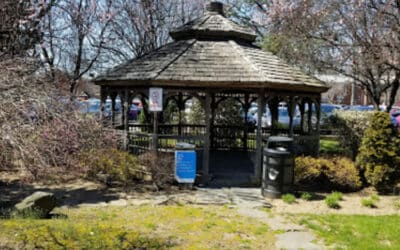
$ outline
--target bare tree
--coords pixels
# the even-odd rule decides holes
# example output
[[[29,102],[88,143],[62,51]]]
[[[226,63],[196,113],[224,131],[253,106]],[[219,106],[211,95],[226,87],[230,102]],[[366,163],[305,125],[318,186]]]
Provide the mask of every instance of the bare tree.
[[[263,26],[268,33],[268,46],[274,48],[275,52],[291,61],[307,66],[311,65],[313,70],[324,72],[336,72],[352,78],[357,83],[367,92],[377,110],[383,96],[388,90],[390,95],[387,111],[392,107],[399,86],[400,72],[399,65],[400,59],[399,55],[400,47],[400,0],[329,0],[325,1],[313,0],[301,0],[289,1],[277,0],[273,1],[249,0],[245,2],[253,7],[252,16],[257,16],[257,26]]]
[[[68,73],[70,77],[70,92],[73,93],[78,80],[90,71],[97,67],[103,62],[104,58],[103,50],[105,45],[109,43],[110,35],[109,29],[111,21],[115,14],[112,11],[110,1],[105,2],[101,2],[89,0],[57,0],[53,10],[47,14],[43,23],[42,28],[44,32],[44,41],[41,45],[40,50],[44,64],[54,78],[54,71],[60,69]]]
[[[174,0],[115,0],[111,7],[119,13],[112,20],[111,36],[113,37],[113,42],[107,45],[106,48],[116,63],[126,61],[134,57],[140,56],[149,52],[165,44],[170,40],[169,31],[174,28],[194,19],[202,12],[204,6],[205,0],[178,1]]]
[[[26,51],[33,48],[41,40],[42,36],[39,25],[44,15],[49,12],[54,3],[54,0],[45,0],[41,1],[35,0],[26,1],[14,0],[4,0],[0,2],[0,52],[10,55],[21,55]]]

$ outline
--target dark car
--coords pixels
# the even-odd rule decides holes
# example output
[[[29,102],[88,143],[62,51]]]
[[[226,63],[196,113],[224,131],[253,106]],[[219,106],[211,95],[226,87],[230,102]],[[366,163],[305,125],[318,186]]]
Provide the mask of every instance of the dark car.
[[[400,127],[400,111],[395,112],[391,113],[391,121],[394,126],[399,127]]]

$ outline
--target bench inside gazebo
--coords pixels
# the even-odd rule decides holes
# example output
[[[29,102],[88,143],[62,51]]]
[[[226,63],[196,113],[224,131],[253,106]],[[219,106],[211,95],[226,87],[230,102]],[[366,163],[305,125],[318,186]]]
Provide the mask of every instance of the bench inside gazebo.
[[[321,93],[329,88],[322,82],[289,65],[271,53],[263,50],[255,45],[256,36],[254,32],[233,22],[225,17],[222,3],[212,2],[207,5],[204,15],[169,33],[174,41],[143,56],[116,67],[96,79],[96,84],[101,85],[101,99],[103,108],[107,98],[111,99],[113,111],[118,98],[122,102],[122,118],[117,121],[115,112],[112,112],[111,125],[123,129],[126,133],[126,144],[129,151],[136,154],[142,154],[149,151],[174,152],[175,142],[188,142],[196,145],[198,171],[202,182],[226,185],[244,185],[261,183],[262,149],[270,135],[285,135],[295,138],[298,153],[317,154],[319,150],[319,129]],[[164,110],[173,102],[179,113],[176,123],[165,124],[163,117],[163,112],[149,113],[149,88],[162,88]],[[215,119],[227,100],[233,101],[239,106],[242,113],[243,122],[232,124],[218,124]],[[204,115],[198,120],[189,124],[183,118],[185,107],[189,100],[200,104]],[[143,105],[141,122],[132,122],[127,118],[133,99],[140,99]],[[289,115],[289,125],[284,129],[279,123],[279,111],[283,102]],[[249,111],[252,105],[258,107],[256,128],[249,123]],[[271,126],[263,126],[262,118],[266,106],[270,109]],[[296,109],[299,113],[298,124],[294,123]]]

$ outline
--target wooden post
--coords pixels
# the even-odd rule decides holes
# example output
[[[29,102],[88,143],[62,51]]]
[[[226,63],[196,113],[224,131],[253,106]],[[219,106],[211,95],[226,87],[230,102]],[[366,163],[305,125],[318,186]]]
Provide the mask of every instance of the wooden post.
[[[277,128],[278,130],[279,114],[279,99],[276,97],[271,98],[271,99],[269,103],[269,107],[271,115],[271,135],[275,135],[278,133]]]
[[[184,104],[182,92],[179,92],[178,96],[177,107],[178,105],[179,116],[178,131],[178,135],[182,135],[182,111],[184,108]]]
[[[158,112],[152,112],[154,113],[153,122],[153,127],[152,144],[152,150],[156,152],[157,152],[158,148]]]
[[[248,112],[250,107],[249,98],[249,94],[245,94],[243,109],[244,113],[244,128],[243,141],[243,147],[245,152],[248,152],[248,128],[249,130],[248,121]]]
[[[293,122],[295,113],[295,109],[296,105],[295,99],[292,95],[289,99],[288,112],[290,120],[289,121],[289,137],[293,138],[294,132],[294,126]]]
[[[112,93],[111,96],[111,124],[113,129],[115,126],[115,121],[116,105],[116,99],[117,95],[116,93]]]
[[[319,155],[320,147],[320,128],[321,110],[321,96],[317,97],[315,102],[317,117],[317,124],[316,128],[317,140],[316,153],[317,157]]]
[[[305,110],[305,103],[304,98],[302,98],[299,109],[300,109],[300,130],[301,134],[304,134],[304,126]]]
[[[208,182],[209,180],[209,172],[210,152],[210,146],[211,126],[212,128],[211,121],[212,117],[211,112],[212,99],[211,95],[208,91],[206,94],[205,101],[205,115],[206,129],[204,137],[204,142],[203,163],[202,170],[203,178],[203,182]]]
[[[312,134],[312,111],[313,113],[312,108],[312,101],[310,98],[308,101],[308,120],[307,118],[308,126],[308,134]]]
[[[128,141],[129,133],[128,115],[129,109],[129,98],[128,91],[126,88],[124,91],[124,95],[122,109],[123,107],[122,114],[122,118],[124,122],[124,141],[123,141],[125,149],[128,150],[129,148],[129,139]]]
[[[100,105],[100,120],[102,125],[104,125],[104,119],[105,105],[107,98],[107,92],[105,87],[103,86],[101,86],[100,95],[101,104]]]
[[[262,136],[262,117],[265,111],[265,93],[266,92],[262,91],[258,94],[257,104],[258,102],[257,121],[257,130],[256,151],[256,156],[255,163],[254,176],[257,182],[261,180],[262,164],[263,145]]]

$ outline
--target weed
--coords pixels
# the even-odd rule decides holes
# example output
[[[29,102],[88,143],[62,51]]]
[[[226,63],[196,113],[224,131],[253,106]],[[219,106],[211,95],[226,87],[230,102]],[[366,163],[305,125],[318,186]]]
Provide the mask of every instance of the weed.
[[[304,192],[301,194],[301,199],[308,201],[312,200],[313,196],[313,195],[312,193]]]
[[[375,208],[377,207],[375,203],[380,200],[379,196],[375,194],[374,194],[369,197],[371,198],[365,198],[361,200],[361,202],[362,206],[371,208]]]
[[[334,191],[332,194],[327,196],[325,199],[325,203],[326,203],[328,207],[336,209],[339,209],[340,207],[339,203],[340,199],[340,195],[339,197]]]
[[[337,198],[338,201],[343,200],[343,193],[335,191],[333,191],[331,195]]]
[[[294,195],[292,194],[284,194],[283,196],[282,194],[282,199],[285,203],[292,204],[296,202],[296,199]]]

